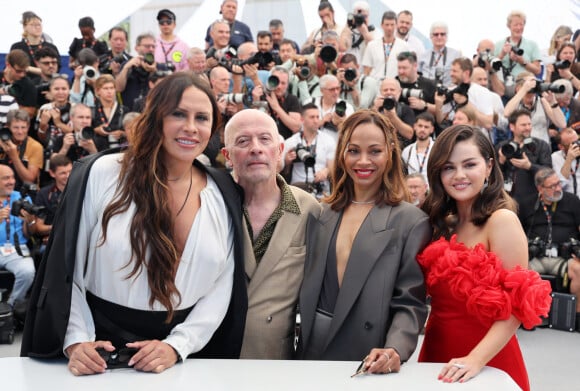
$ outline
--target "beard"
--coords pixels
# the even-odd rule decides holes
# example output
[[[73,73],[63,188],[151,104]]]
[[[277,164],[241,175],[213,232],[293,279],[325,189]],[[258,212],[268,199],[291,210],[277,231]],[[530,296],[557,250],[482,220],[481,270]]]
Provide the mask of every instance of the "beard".
[[[552,203],[559,202],[563,197],[563,191],[561,190],[555,190],[552,196],[545,196],[546,200]]]

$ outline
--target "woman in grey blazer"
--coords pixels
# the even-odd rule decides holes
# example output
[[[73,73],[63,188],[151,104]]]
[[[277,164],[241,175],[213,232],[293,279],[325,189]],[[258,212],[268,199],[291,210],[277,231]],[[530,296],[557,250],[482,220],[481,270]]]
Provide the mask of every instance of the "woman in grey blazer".
[[[425,293],[423,275],[416,261],[416,255],[431,239],[431,231],[426,214],[407,202],[408,194],[405,187],[400,152],[394,127],[378,113],[368,110],[360,110],[346,119],[340,134],[332,175],[333,192],[325,201],[321,218],[310,218],[307,227],[307,254],[304,279],[300,294],[301,328],[297,356],[302,359],[321,360],[364,360],[363,370],[369,373],[388,373],[398,371],[402,362],[408,359],[416,347],[418,336],[426,318]]]

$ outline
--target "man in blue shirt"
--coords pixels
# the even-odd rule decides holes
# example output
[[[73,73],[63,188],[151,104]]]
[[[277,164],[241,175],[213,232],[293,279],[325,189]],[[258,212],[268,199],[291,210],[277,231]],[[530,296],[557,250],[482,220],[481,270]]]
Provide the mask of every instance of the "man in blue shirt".
[[[238,4],[237,0],[224,0],[220,8],[220,13],[225,21],[229,22],[230,28],[230,35],[229,46],[237,48],[244,42],[253,42],[253,37],[249,26],[242,22],[235,19],[237,11]],[[211,25],[207,29],[205,40],[206,42],[206,51],[213,45],[213,41],[209,33]]]
[[[26,244],[28,235],[34,230],[35,220],[35,216],[30,215],[23,209],[18,217],[11,215],[11,211],[14,205],[14,202],[21,199],[21,195],[18,191],[14,191],[15,181],[14,171],[8,165],[0,164],[0,199],[2,203],[0,210],[0,269],[5,269],[13,273],[15,278],[14,285],[10,296],[7,302],[12,306],[17,302],[23,300],[34,279],[35,269],[33,260],[30,256],[29,250]],[[25,200],[31,202],[30,198],[26,196]]]

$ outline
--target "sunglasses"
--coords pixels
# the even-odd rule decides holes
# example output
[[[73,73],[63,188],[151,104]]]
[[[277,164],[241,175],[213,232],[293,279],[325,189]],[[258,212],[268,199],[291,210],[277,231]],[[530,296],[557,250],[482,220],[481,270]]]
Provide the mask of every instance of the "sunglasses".
[[[434,33],[431,35],[436,36],[445,36],[448,34],[445,32],[437,32],[439,33]]]
[[[159,25],[170,25],[174,23],[173,19],[163,19],[158,21]]]

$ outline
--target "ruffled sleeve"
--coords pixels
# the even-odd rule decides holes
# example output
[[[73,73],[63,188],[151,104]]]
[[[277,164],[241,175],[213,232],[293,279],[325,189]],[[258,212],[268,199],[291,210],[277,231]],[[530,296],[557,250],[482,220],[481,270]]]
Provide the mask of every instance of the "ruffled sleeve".
[[[537,272],[524,269],[519,266],[512,270],[505,270],[500,260],[495,253],[486,251],[482,244],[478,244],[472,249],[466,247],[463,243],[458,243],[455,235],[448,241],[443,238],[433,242],[424,249],[417,259],[423,270],[428,290],[441,281],[445,281],[453,295],[458,299],[466,303],[467,312],[476,317],[483,323],[490,326],[494,321],[508,319],[512,313],[521,321],[525,328],[529,328],[541,323],[540,316],[547,316],[551,305],[550,286],[549,282],[542,280]]]

